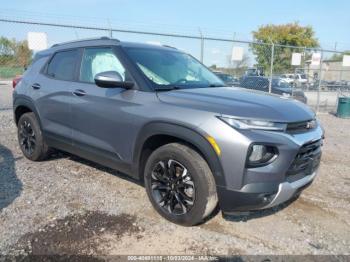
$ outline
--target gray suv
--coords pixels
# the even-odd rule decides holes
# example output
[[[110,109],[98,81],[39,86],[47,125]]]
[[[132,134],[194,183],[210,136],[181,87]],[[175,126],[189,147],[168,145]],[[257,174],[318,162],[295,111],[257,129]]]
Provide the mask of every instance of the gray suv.
[[[144,183],[149,199],[156,210],[168,220],[186,226],[198,224],[205,220],[218,205],[224,214],[239,211],[255,210],[273,207],[295,197],[314,180],[320,161],[323,130],[314,114],[306,105],[291,99],[257,91],[228,87],[214,74],[190,55],[171,47],[122,42],[115,39],[101,38],[58,44],[36,54],[32,63],[15,89],[13,99],[14,116],[18,129],[18,141],[25,157],[34,161],[41,161],[48,157],[53,148],[71,153],[128,174]]]

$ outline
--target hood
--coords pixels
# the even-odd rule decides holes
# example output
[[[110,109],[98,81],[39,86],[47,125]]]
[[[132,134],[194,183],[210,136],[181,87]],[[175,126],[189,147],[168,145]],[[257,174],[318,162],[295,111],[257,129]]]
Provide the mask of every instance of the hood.
[[[309,120],[315,117],[314,112],[307,106],[295,100],[276,95],[268,94],[263,92],[231,87],[219,87],[215,88],[199,88],[176,90],[164,92],[157,92],[158,97],[162,102],[178,106],[211,112],[221,115],[227,115],[237,117],[241,117],[261,119],[278,122],[296,122]]]

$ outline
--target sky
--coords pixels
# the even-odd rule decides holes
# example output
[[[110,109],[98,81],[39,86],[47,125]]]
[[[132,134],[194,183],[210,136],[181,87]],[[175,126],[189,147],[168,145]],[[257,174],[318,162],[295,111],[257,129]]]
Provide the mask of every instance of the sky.
[[[327,49],[350,50],[350,35],[349,31],[350,21],[350,0],[335,0],[331,1],[321,0],[294,0],[274,1],[270,0],[260,1],[255,0],[243,1],[235,1],[221,0],[211,1],[203,0],[199,1],[181,0],[172,1],[160,0],[104,0],[94,1],[90,0],[80,1],[64,0],[60,1],[16,0],[2,2],[0,9],[0,17],[7,18],[48,21],[60,23],[86,24],[99,26],[171,33],[193,34],[198,35],[200,30],[206,35],[211,36],[247,40],[251,39],[251,32],[263,24],[280,24],[298,21],[302,25],[311,25],[314,29],[322,47]],[[27,26],[0,23],[0,33],[13,37],[20,38],[24,36],[24,31],[48,31],[49,42],[64,41],[74,38],[81,38],[91,33],[78,30],[74,31],[57,30],[53,33],[51,29],[36,28]],[[191,40],[171,39],[158,37],[117,34],[118,38],[134,41],[158,42],[180,46],[198,57],[198,43]],[[206,47],[211,54],[209,63],[215,62],[215,57],[224,49],[232,48],[232,44],[214,43],[207,43]],[[222,57],[217,60],[225,59]]]

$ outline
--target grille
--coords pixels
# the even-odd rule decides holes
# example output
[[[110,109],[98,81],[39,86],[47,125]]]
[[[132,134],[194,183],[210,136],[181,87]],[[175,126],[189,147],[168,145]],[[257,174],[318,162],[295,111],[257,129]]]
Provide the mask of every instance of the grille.
[[[316,123],[315,120],[308,120],[306,121],[290,123],[287,126],[287,132],[290,133],[294,133],[305,132],[310,130],[316,127]]]
[[[320,163],[321,155],[321,153],[322,139],[312,142],[306,144],[301,147],[294,160],[287,172],[287,176],[292,177],[298,179],[304,176],[312,174],[318,167]]]

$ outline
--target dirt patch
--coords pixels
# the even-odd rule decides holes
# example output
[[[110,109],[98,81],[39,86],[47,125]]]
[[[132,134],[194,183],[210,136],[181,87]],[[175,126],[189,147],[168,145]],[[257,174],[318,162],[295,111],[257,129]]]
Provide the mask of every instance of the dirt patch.
[[[55,220],[51,223],[33,233],[28,233],[21,237],[13,249],[19,250],[27,254],[31,254],[35,255],[40,254],[50,255],[55,254],[66,254],[68,255],[75,254],[95,255],[100,253],[98,248],[104,240],[103,235],[108,234],[113,234],[114,238],[117,239],[124,235],[132,235],[142,231],[142,228],[137,226],[135,217],[127,214],[115,215],[109,215],[104,213],[94,212],[89,212],[85,214],[69,216],[63,219]]]

